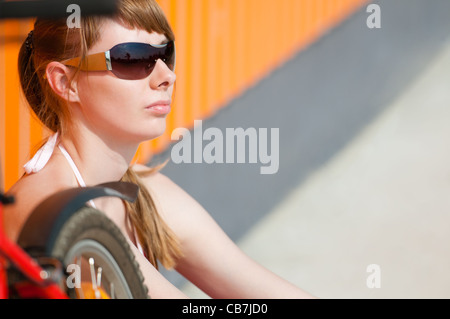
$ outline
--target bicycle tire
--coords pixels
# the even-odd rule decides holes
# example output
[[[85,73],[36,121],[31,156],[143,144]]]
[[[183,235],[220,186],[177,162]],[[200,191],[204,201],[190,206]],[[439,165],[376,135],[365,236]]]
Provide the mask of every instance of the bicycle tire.
[[[100,211],[90,207],[83,207],[72,216],[62,227],[52,247],[48,247],[52,257],[56,258],[62,261],[65,267],[69,266],[74,254],[92,254],[101,259],[101,266],[108,270],[109,281],[117,280],[123,285],[127,285],[122,289],[127,292],[117,293],[116,299],[145,299],[149,298],[147,286],[144,283],[144,278],[133,253],[130,248],[129,244],[120,230],[105,214]],[[74,293],[75,289],[69,289],[69,297],[75,298]],[[116,280],[111,277],[117,276]],[[112,272],[117,272],[111,275]]]

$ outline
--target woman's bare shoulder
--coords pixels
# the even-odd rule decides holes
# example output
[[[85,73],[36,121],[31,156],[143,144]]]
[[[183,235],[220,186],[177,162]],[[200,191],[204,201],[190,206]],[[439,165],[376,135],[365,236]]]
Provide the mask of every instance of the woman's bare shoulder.
[[[33,211],[40,203],[53,194],[71,186],[60,175],[58,179],[54,176],[46,174],[33,174],[24,176],[20,179],[8,190],[7,195],[14,197],[14,204],[6,206],[4,209],[4,220],[6,232],[8,237],[13,240],[16,240],[23,225]]]

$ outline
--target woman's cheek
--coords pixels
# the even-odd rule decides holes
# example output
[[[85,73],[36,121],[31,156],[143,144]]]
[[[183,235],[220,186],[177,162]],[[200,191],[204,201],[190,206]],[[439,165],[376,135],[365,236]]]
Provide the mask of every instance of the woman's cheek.
[[[81,104],[85,119],[92,130],[100,130],[110,136],[115,136],[119,139],[127,138],[143,141],[156,138],[164,134],[166,127],[166,119],[154,116],[145,109],[145,104],[153,101],[145,101],[145,96],[151,96],[148,91],[150,88],[140,81],[126,81],[117,79],[113,77],[90,76],[88,81],[84,82],[80,88],[82,93]]]

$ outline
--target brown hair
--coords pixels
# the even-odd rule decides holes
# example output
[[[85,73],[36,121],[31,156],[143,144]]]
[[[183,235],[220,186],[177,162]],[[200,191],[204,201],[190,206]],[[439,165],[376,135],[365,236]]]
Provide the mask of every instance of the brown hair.
[[[91,16],[81,18],[81,29],[74,29],[68,28],[65,19],[38,19],[31,34],[21,47],[18,64],[21,85],[25,96],[32,110],[41,122],[52,131],[56,133],[65,134],[69,132],[70,122],[70,114],[66,101],[54,93],[45,77],[46,67],[51,61],[61,61],[78,56],[85,57],[88,51],[101,37],[100,28],[106,17]],[[181,257],[180,245],[175,235],[159,215],[151,195],[141,181],[141,177],[159,171],[163,166],[159,166],[144,172],[137,173],[130,167],[121,181],[132,182],[140,186],[139,196],[136,202],[132,204],[126,203],[127,209],[127,218],[132,233],[136,232],[139,240],[150,262],[158,269],[158,261],[167,268],[171,268],[175,266],[177,259]],[[154,32],[163,34],[170,40],[174,40],[174,34],[163,12],[154,0],[120,0],[118,4],[118,10],[114,18],[126,26],[145,30],[150,33]]]

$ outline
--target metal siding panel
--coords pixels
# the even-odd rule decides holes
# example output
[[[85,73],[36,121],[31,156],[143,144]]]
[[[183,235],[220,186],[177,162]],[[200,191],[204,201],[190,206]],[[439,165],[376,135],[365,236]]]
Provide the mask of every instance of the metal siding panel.
[[[5,189],[8,189],[18,179],[20,162],[19,158],[20,134],[20,123],[19,100],[18,73],[16,69],[18,52],[21,44],[12,41],[8,41],[5,45],[5,62],[4,66],[5,74],[5,84],[4,88],[5,102],[5,161]],[[20,25],[18,21],[7,21],[5,24],[5,34],[7,38],[11,38],[19,36]]]
[[[6,156],[5,139],[6,111],[6,104],[4,92],[5,88],[5,70],[4,66],[6,62],[5,51],[5,45],[4,41],[5,37],[5,31],[4,22],[0,22],[0,190],[5,188],[5,182],[4,171]]]

